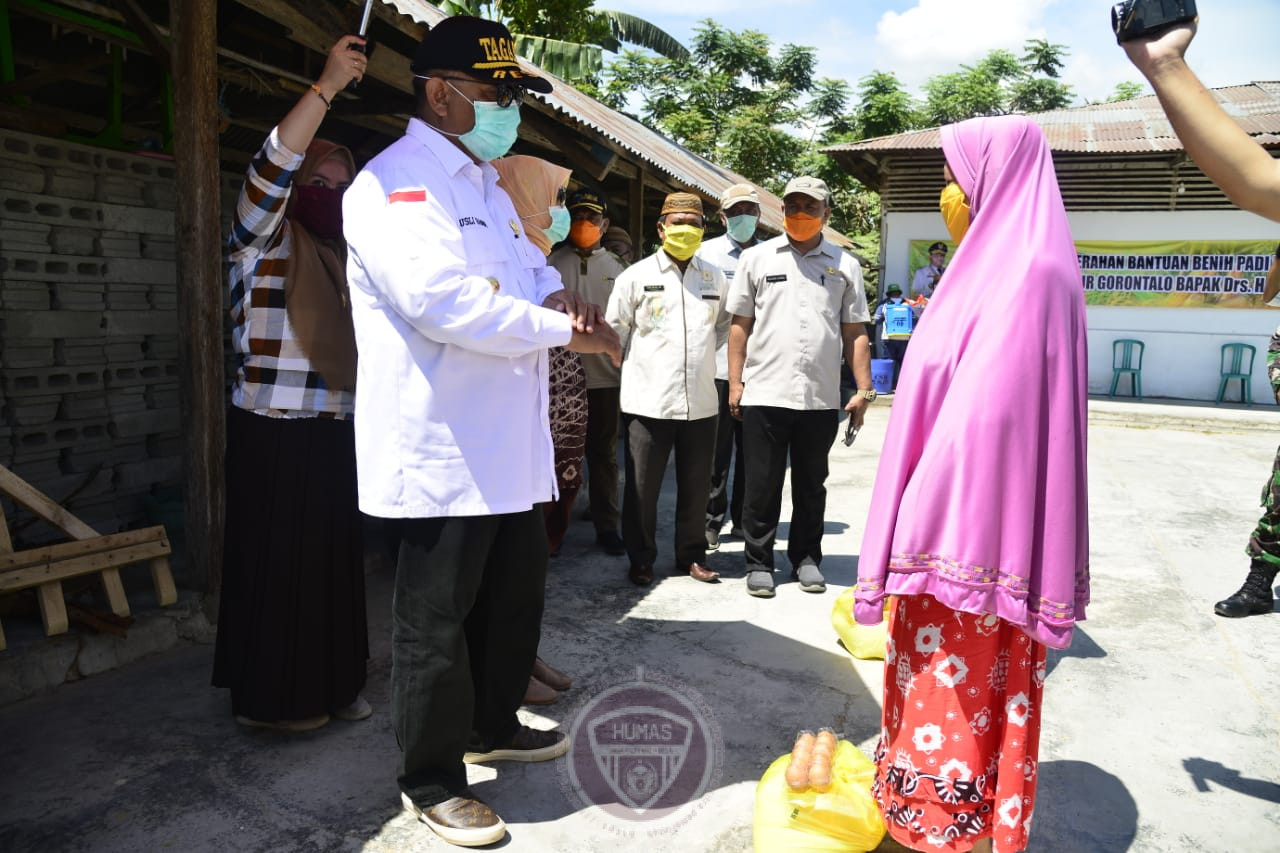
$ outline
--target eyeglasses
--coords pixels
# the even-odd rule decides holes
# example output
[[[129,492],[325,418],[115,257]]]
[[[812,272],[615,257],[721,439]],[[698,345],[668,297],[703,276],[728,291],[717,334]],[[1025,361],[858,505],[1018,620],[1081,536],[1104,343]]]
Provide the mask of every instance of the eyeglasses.
[[[516,84],[504,83],[486,84],[482,81],[466,77],[452,76],[437,76],[436,79],[471,83],[482,85],[494,85],[497,90],[496,102],[499,108],[504,108],[521,103],[525,100],[526,91],[524,87]],[[418,75],[425,79],[432,79],[425,75]]]

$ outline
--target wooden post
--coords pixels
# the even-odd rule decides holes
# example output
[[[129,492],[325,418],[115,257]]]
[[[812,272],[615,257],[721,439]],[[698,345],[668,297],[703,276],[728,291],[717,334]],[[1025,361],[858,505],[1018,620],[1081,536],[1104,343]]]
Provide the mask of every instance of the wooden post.
[[[184,471],[187,557],[196,577],[206,577],[207,606],[215,611],[221,583],[224,487],[225,410],[222,333],[223,294],[219,190],[219,153],[216,101],[217,79],[216,0],[170,0],[172,63],[174,74],[174,140],[176,187],[175,224],[180,340],[180,413],[185,428]]]
[[[629,207],[628,228],[632,238],[634,259],[638,260],[645,255],[645,247],[643,241],[645,232],[644,211],[644,205],[646,168],[643,162],[637,161],[638,170],[635,178],[628,185],[629,194],[628,203]]]

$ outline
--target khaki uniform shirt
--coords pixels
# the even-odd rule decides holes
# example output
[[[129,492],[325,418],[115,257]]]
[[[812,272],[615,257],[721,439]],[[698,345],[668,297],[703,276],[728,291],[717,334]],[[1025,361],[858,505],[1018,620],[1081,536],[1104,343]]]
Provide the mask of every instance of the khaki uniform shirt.
[[[869,322],[861,268],[853,257],[825,239],[815,249],[802,256],[793,249],[784,234],[743,251],[727,303],[729,313],[755,319],[749,338],[742,378],[744,389],[741,404],[804,410],[840,409],[839,381],[842,350],[841,324]]]
[[[723,307],[727,289],[725,277],[717,266],[692,257],[682,277],[678,266],[662,249],[626,269],[617,280],[607,307],[607,320],[620,336],[624,350],[619,403],[623,412],[652,418],[692,420],[717,416],[719,407],[715,384],[715,350],[727,338],[731,318]]]
[[[566,289],[581,295],[590,302],[603,308],[607,305],[616,280],[626,267],[616,255],[602,248],[598,248],[584,257],[573,245],[566,245],[551,253],[547,263],[558,270]],[[582,354],[581,359],[586,373],[588,389],[609,388],[618,388],[620,384],[620,369],[614,366],[606,354]]]

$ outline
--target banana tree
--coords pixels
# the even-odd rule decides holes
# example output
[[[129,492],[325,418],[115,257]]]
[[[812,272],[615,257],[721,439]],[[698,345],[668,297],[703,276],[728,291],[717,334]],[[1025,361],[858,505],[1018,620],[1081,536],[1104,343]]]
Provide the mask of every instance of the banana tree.
[[[665,57],[676,59],[688,58],[689,52],[681,43],[657,26],[631,14],[591,8],[592,0],[552,0],[548,3],[529,0],[444,0],[437,5],[446,13],[475,15],[503,21],[513,33],[517,53],[563,79],[581,81],[594,77],[603,67],[603,51],[620,52],[624,43],[648,49]]]

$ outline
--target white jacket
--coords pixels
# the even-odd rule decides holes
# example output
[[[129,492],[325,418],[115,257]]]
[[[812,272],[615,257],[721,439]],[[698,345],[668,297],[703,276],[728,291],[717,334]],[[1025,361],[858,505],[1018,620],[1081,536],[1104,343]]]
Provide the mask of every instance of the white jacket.
[[[605,316],[620,336],[624,350],[620,390],[620,408],[624,413],[662,419],[693,420],[718,415],[719,405],[715,385],[715,350],[726,340],[732,317],[725,311],[726,279],[718,266],[694,256],[681,276],[678,265],[661,250],[626,269],[616,280]]]
[[[347,269],[359,357],[355,425],[360,510],[382,517],[474,516],[524,511],[556,494],[548,416],[547,347],[567,344],[572,335],[567,315],[539,307],[548,295],[561,289],[560,277],[522,235],[520,221],[492,166],[477,164],[424,123],[412,118],[405,135],[369,162],[344,196],[344,233],[349,246]]]

